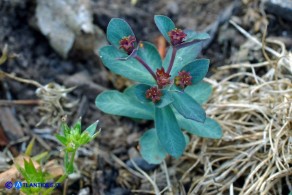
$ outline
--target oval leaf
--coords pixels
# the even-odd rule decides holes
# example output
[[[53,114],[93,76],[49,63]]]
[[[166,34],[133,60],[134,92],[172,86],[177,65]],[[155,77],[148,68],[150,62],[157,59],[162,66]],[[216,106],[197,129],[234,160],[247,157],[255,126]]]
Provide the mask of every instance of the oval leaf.
[[[187,119],[189,119],[197,121],[202,123],[204,122],[206,118],[206,114],[203,108],[192,98],[187,94],[183,92],[173,92],[172,95],[174,99],[174,100],[172,103],[172,104],[177,111],[184,117]]]
[[[135,36],[131,28],[128,23],[124,20],[119,18],[113,18],[109,23],[107,29],[107,38],[110,43],[117,48],[121,47],[120,46],[120,42],[122,38],[130,36],[130,35]]]
[[[162,67],[162,61],[160,55],[157,50],[155,46],[152,44],[148,42],[140,42],[139,47],[137,54],[139,56],[143,59],[154,72],[156,72],[157,69]]]
[[[183,31],[187,34],[185,42],[189,42],[195,40],[205,40],[210,38],[209,34],[207,33],[200,33],[193,31],[189,30],[185,30]]]
[[[155,129],[151,129],[147,131],[146,131],[140,139],[139,141],[140,145],[140,152],[142,156],[148,163],[153,164],[159,164],[163,161],[167,154],[167,153],[163,147],[161,145],[158,139],[156,130]]]
[[[98,120],[92,124],[85,129],[85,131],[87,131],[91,137],[95,135],[96,131],[96,128],[99,122],[99,120]]]
[[[161,108],[162,108],[168,105],[174,101],[170,92],[166,90],[162,90],[162,93],[163,95],[160,101],[156,103],[155,104],[156,107]]]
[[[161,33],[168,42],[171,43],[170,38],[168,35],[168,32],[174,29],[175,29],[175,25],[171,19],[169,17],[161,15],[155,15],[154,18],[155,23]]]
[[[183,67],[191,62],[195,60],[195,59],[202,49],[202,42],[198,42],[187,47],[182,48],[177,51],[173,66],[171,72],[170,71],[171,78],[174,78]],[[172,53],[172,47],[170,47],[167,52],[166,56],[163,62],[163,66],[166,70],[168,68],[170,61]]]
[[[169,105],[161,109],[159,108],[155,108],[155,125],[157,132],[158,138],[161,144],[166,151],[172,156],[176,158],[180,157],[182,155],[186,145],[185,138],[180,128],[173,112]]]
[[[115,90],[111,90],[103,92],[102,93],[98,95],[95,101],[96,106],[102,111],[108,114],[110,114],[129,117],[140,119],[153,119],[153,115],[154,111],[152,106],[151,105],[139,102],[135,97],[131,97]]]
[[[135,86],[135,90],[134,91],[136,96],[138,100],[144,103],[151,102],[151,100],[146,98],[146,91],[151,88],[151,86],[144,84],[139,84]]]
[[[210,118],[206,118],[205,122],[203,123],[198,122],[188,119],[185,118],[178,113],[176,111],[176,116],[180,127],[193,134],[200,137],[216,139],[220,139],[222,136],[222,130],[219,124],[214,120]]]
[[[100,49],[99,54],[103,64],[113,72],[120,75],[132,80],[143,83],[151,85],[155,84],[156,82],[149,72],[135,59],[133,58],[129,58],[129,59],[125,61],[119,60],[119,58],[124,58],[128,56],[124,53],[116,49],[115,47],[111,46],[105,46]]]
[[[207,102],[209,97],[211,96],[212,92],[212,86],[210,84],[203,81],[202,81],[194,85],[189,86],[185,89],[185,93],[187,93],[189,95],[201,105]]]
[[[192,77],[192,84],[196,84],[202,80],[206,75],[208,71],[209,67],[209,64],[210,60],[206,59],[198,59],[188,64],[181,69],[187,72],[191,72],[190,73]]]

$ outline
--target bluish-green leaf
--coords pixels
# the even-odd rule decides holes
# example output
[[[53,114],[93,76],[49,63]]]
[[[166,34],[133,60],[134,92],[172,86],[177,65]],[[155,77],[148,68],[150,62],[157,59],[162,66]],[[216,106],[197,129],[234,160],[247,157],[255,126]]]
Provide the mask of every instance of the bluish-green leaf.
[[[128,56],[124,53],[118,50],[115,47],[111,46],[105,46],[100,49],[99,54],[103,64],[113,72],[120,75],[132,80],[142,83],[152,85],[156,83],[155,79],[151,76],[151,75],[137,60],[133,58],[129,58],[127,61],[119,60],[119,58],[124,58]],[[146,49],[145,52],[147,51]]]
[[[146,131],[140,139],[139,144],[140,142],[140,151],[142,156],[148,163],[153,164],[159,164],[163,161],[167,154],[167,153],[159,141],[156,130],[155,129],[151,129],[147,131]]]
[[[185,42],[189,42],[195,40],[199,40],[197,41],[209,39],[210,37],[208,33],[199,33],[194,31],[188,30],[184,30],[184,31],[187,35],[185,39]]]
[[[156,103],[155,104],[156,107],[161,108],[162,108],[172,103],[174,100],[172,97],[172,95],[169,91],[165,90],[162,90],[162,92],[163,96],[162,96],[160,101]]]
[[[152,102],[146,103],[141,103],[136,96],[135,93],[135,88],[137,85],[138,84],[134,85],[133,85],[125,89],[123,93],[129,97],[131,99],[129,100],[138,104],[140,103],[140,104],[145,105],[147,106],[149,110],[154,111],[150,113],[150,115],[153,117],[150,119],[154,119],[154,116],[155,112],[154,112],[155,107],[153,103]]]
[[[211,138],[216,139],[220,139],[222,136],[222,130],[219,124],[214,120],[210,118],[206,118],[205,122],[203,123],[198,122],[188,119],[185,118],[178,113],[176,111],[176,117],[178,121],[180,127],[191,133],[200,137]]]
[[[92,124],[85,129],[85,131],[87,131],[91,137],[95,135],[96,131],[96,128],[99,122],[99,120],[98,120]]]
[[[174,99],[174,100],[172,103],[173,107],[184,117],[187,119],[189,119],[197,121],[202,123],[204,122],[206,118],[206,114],[203,108],[192,98],[187,94],[183,92],[173,92],[172,95]]]
[[[212,86],[210,84],[203,81],[200,82],[194,85],[189,86],[185,89],[185,93],[189,94],[192,98],[196,100],[201,105],[207,102],[212,93]]]
[[[161,144],[166,151],[172,156],[177,158],[181,156],[182,155],[186,145],[185,138],[179,126],[175,116],[170,106],[167,106],[163,108],[162,109],[158,108],[155,109],[155,125],[157,132],[158,138]]]
[[[96,106],[102,111],[108,114],[110,114],[129,117],[140,119],[153,119],[153,114],[154,112],[153,107],[149,106],[149,104],[142,103],[138,101],[135,97],[130,97],[127,95],[122,93],[115,90],[111,90],[103,92],[102,93],[98,95],[95,101]]]
[[[139,56],[146,62],[153,71],[154,72],[156,72],[157,69],[162,67],[162,61],[160,55],[157,50],[155,46],[151,43],[147,42],[140,42],[139,48],[137,54]]]
[[[183,133],[185,138],[186,146],[189,144],[190,140],[189,136],[185,133]]]
[[[177,51],[173,66],[173,67],[170,73],[171,74],[171,78],[174,78],[183,67],[187,64],[195,60],[195,59],[200,52],[202,48],[202,42],[198,42],[190,46],[180,49]],[[168,68],[172,53],[172,48],[170,47],[167,52],[166,56],[163,62],[163,66],[166,70]]]
[[[190,73],[192,77],[192,84],[196,84],[202,80],[206,75],[208,71],[209,67],[209,64],[210,60],[206,59],[198,59],[188,64],[181,69],[187,71],[185,72],[190,72]]]
[[[135,86],[135,90],[134,91],[137,98],[137,99],[143,103],[147,103],[152,101],[151,100],[146,98],[146,91],[151,88],[151,86],[144,84],[139,84]]]
[[[107,29],[107,38],[110,43],[117,48],[119,48],[120,44],[119,44],[121,39],[125,37],[131,36],[135,36],[131,28],[128,23],[124,20],[119,18],[113,18],[109,23]]]
[[[168,35],[168,32],[174,29],[175,29],[175,25],[171,19],[169,17],[161,15],[155,15],[154,18],[155,23],[161,33],[169,43],[171,43],[170,38]]]
[[[133,98],[135,100],[133,101],[138,101],[137,97],[136,99],[135,90],[137,89],[135,89],[138,84],[135,84],[127,88],[123,91],[124,94],[128,96]],[[153,109],[154,111],[154,108]]]

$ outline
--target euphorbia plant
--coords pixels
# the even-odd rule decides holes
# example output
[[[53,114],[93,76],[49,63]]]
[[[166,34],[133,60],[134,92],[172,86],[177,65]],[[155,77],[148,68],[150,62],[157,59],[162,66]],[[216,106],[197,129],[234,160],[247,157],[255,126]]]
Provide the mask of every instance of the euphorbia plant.
[[[140,139],[140,147],[142,156],[150,163],[160,163],[165,157],[167,153],[176,158],[180,157],[185,149],[187,140],[181,129],[184,129],[189,132],[198,136],[209,138],[220,138],[222,135],[221,128],[217,122],[207,117],[201,105],[207,100],[212,91],[211,86],[202,80],[205,76],[208,70],[209,64],[209,60],[205,59],[194,60],[202,48],[202,41],[208,39],[209,35],[205,33],[197,33],[192,31],[177,29],[171,19],[165,16],[157,15],[154,18],[158,28],[170,45],[168,51],[163,62],[155,46],[151,43],[142,41],[138,42],[131,28],[124,20],[116,18],[112,19],[107,28],[107,37],[111,45],[101,48],[99,52],[100,57],[105,66],[115,73],[123,76],[139,83],[126,89],[123,93],[113,90],[106,91],[98,95],[96,99],[96,106],[105,113],[141,119],[154,120],[155,124],[155,128],[148,130]]]

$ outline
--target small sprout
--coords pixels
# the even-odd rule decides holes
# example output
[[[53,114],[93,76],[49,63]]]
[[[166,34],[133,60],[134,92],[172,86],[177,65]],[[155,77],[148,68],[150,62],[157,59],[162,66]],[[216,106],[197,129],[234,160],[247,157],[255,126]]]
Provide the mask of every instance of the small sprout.
[[[152,87],[146,91],[146,98],[152,100],[153,103],[155,103],[161,100],[162,94],[161,90],[156,87]]]
[[[186,37],[187,35],[180,29],[176,28],[168,32],[168,34],[170,38],[172,45],[178,45],[184,42],[184,40]]]
[[[68,152],[72,152],[76,151],[79,147],[88,143],[94,139],[98,134],[100,132],[96,132],[96,127],[98,123],[98,121],[97,121],[91,125],[85,130],[81,133],[81,119],[79,119],[74,125],[71,129],[67,124],[63,122],[61,126],[61,130],[63,133],[63,135],[59,134],[56,135],[56,138],[65,146],[65,150]]]
[[[129,56],[132,53],[135,48],[136,39],[135,37],[130,35],[130,36],[127,37],[123,37],[120,41],[120,48],[122,48]]]
[[[27,183],[45,183],[50,177],[48,173],[42,171],[41,167],[37,169],[34,164],[31,158],[30,158],[28,162],[25,158],[24,161],[24,165],[23,167],[19,166],[21,165],[15,164],[18,171],[19,171],[26,182]],[[21,188],[21,191],[25,193],[26,194],[39,194],[44,189],[40,188]]]
[[[190,73],[191,72],[187,72],[183,70],[184,71],[181,71],[177,74],[179,75],[175,77],[175,85],[176,85],[184,89],[187,86],[192,85],[192,77]]]
[[[171,83],[170,80],[170,76],[169,74],[165,72],[164,68],[162,67],[161,69],[157,69],[156,76],[158,86],[161,88]]]

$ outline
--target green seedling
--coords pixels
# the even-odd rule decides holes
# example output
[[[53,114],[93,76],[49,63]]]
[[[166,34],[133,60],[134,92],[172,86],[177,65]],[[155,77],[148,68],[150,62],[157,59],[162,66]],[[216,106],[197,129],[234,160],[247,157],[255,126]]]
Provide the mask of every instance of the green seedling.
[[[20,167],[17,163],[16,166],[17,168],[28,185],[32,184],[43,183],[44,183],[51,179],[48,173],[42,171],[41,168],[39,168],[37,169],[34,165],[32,159],[28,159],[30,160],[28,161],[24,159],[24,168]],[[44,193],[45,189],[46,188],[38,187],[22,187],[21,190],[23,193],[28,194],[34,194],[38,195],[39,194]]]
[[[64,147],[65,154],[64,157],[64,168],[65,172],[56,182],[56,184],[62,183],[68,176],[74,172],[74,163],[75,155],[78,149],[82,146],[92,141],[100,132],[96,132],[96,128],[99,121],[97,121],[89,126],[82,133],[81,128],[81,118],[70,128],[63,120],[61,127],[61,133],[56,135],[56,137],[61,143]],[[22,167],[17,164],[15,165],[28,185],[31,184],[42,183],[46,183],[53,178],[49,174],[41,170],[41,168],[37,169],[34,165],[31,159],[28,161],[24,159],[24,167]],[[26,194],[51,194],[55,187],[34,187],[28,188],[24,187],[20,190]],[[34,144],[34,138],[30,143],[25,153],[26,155],[30,155],[32,148]],[[35,158],[36,159],[40,159],[42,155]]]
[[[78,148],[88,143],[94,139],[99,133],[100,132],[96,132],[96,128],[99,121],[97,121],[88,127],[82,132],[81,131],[81,119],[79,119],[74,125],[74,126],[70,128],[67,124],[63,122],[61,126],[61,134],[56,134],[56,138],[61,142],[64,147],[65,152],[64,161],[65,170],[67,175],[68,175],[74,172],[74,168],[73,164],[75,155]]]
[[[171,19],[165,16],[157,15],[153,18],[159,30],[170,45],[164,60],[162,60],[155,46],[148,42],[142,41],[138,42],[131,28],[127,22],[121,19],[117,18],[112,19],[108,25],[107,30],[107,38],[111,45],[101,48],[99,54],[103,64],[113,72],[139,83],[126,89],[123,93],[115,90],[106,91],[98,95],[95,102],[97,107],[105,113],[140,119],[154,120],[155,128],[148,131],[140,138],[140,145],[142,157],[150,163],[158,164],[169,154],[176,158],[180,157],[185,149],[186,145],[186,137],[181,130],[181,128],[195,135],[207,138],[212,138],[217,139],[222,137],[222,131],[220,125],[214,120],[207,117],[205,112],[201,105],[207,101],[212,92],[211,86],[207,83],[202,81],[207,73],[209,66],[209,59],[195,59],[201,50],[203,41],[209,38],[209,35],[205,33],[199,33],[187,30],[182,30],[176,27]]]

